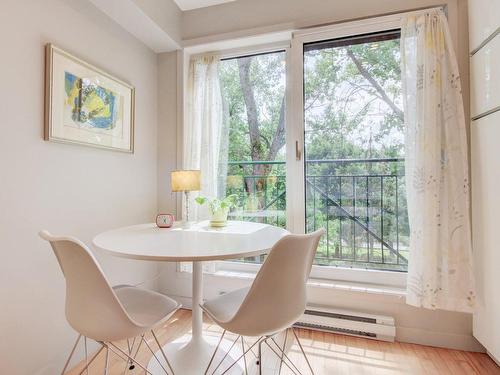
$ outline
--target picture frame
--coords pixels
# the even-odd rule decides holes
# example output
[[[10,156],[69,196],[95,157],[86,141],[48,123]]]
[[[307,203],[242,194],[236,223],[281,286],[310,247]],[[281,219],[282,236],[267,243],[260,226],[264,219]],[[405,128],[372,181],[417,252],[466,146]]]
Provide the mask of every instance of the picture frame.
[[[44,140],[49,141],[75,144],[130,153],[134,153],[135,109],[135,88],[131,85],[92,65],[49,43],[45,47],[45,103]]]

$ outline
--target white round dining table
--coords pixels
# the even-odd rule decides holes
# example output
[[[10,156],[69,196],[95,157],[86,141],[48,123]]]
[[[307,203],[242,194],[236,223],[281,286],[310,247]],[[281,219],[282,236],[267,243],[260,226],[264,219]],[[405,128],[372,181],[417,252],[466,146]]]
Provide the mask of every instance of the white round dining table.
[[[202,265],[204,261],[236,259],[266,254],[279,239],[289,233],[287,230],[266,224],[238,221],[229,221],[227,226],[220,228],[210,227],[208,221],[187,224],[176,222],[172,228],[159,228],[153,223],[125,227],[104,232],[96,236],[92,241],[95,248],[115,256],[140,260],[175,262],[192,262],[192,332],[190,337],[178,340],[168,344],[163,348],[176,374],[188,375],[203,374],[216,347],[216,343],[204,337],[202,328],[203,324],[201,305],[203,301],[203,270]],[[148,371],[154,374],[164,373],[161,367],[153,357],[148,366]],[[157,357],[161,358],[160,352]],[[223,344],[221,348],[227,347]]]

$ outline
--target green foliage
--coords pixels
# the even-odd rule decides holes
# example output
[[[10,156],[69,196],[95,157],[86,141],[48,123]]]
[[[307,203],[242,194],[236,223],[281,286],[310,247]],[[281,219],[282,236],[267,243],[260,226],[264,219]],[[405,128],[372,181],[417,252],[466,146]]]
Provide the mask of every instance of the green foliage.
[[[399,40],[391,40],[377,43],[361,44],[346,47],[330,48],[307,51],[304,56],[305,71],[304,76],[305,121],[306,131],[306,149],[308,159],[378,158],[385,157],[404,156],[404,139],[402,118],[382,99],[380,94],[362,74],[347,53],[348,48],[371,77],[380,87],[395,108],[402,109],[399,48]]]
[[[201,196],[195,198],[195,202],[201,205],[208,203],[210,213],[213,214],[217,212],[222,209],[226,209],[228,210],[236,206],[237,198],[238,198],[236,194],[231,194],[222,199],[214,198],[201,197]]]
[[[305,155],[307,161],[318,160],[404,158],[404,125],[403,121],[399,39],[394,39],[332,48],[310,49],[304,53],[304,93]],[[381,238],[392,247],[407,255],[409,231],[406,206],[403,162],[378,163],[306,162],[306,222],[308,231],[320,227],[328,228],[329,238],[323,238],[318,251],[317,262],[321,264],[343,264],[379,262],[379,266],[404,270],[406,265],[398,265],[398,259],[376,239]],[[219,72],[229,133],[227,194],[237,195],[238,205],[247,211],[266,210],[279,212],[286,210],[285,177],[285,164],[255,163],[261,161],[285,161],[285,147],[281,147],[272,158],[272,146],[279,137],[280,113],[284,106],[285,82],[285,54],[281,52],[222,61]],[[257,112],[259,139],[252,141],[248,99],[248,88],[253,95]],[[244,86],[239,65],[242,59],[249,63],[249,88]],[[258,219],[277,225],[286,225],[286,220],[281,216]],[[366,226],[372,231],[367,235]],[[248,163],[230,163],[240,161]]]
[[[263,161],[268,154],[278,126],[280,111],[283,101],[285,90],[285,52],[243,58],[250,60],[250,81],[258,112],[259,128],[261,137],[259,144],[251,144],[249,136],[249,129],[247,112],[239,73],[238,59],[225,60],[220,65],[219,74],[229,131],[228,160],[252,160],[251,153],[252,147],[257,149]],[[277,158],[279,160],[284,160],[283,147]]]

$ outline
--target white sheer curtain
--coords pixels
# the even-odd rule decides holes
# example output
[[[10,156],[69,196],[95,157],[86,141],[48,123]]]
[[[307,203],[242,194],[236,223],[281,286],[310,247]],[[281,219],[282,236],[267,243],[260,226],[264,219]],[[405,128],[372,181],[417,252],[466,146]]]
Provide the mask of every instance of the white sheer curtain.
[[[201,171],[201,191],[190,193],[190,220],[202,220],[208,218],[208,212],[206,207],[199,207],[194,200],[196,196],[217,197],[220,187],[218,183],[221,140],[221,132],[223,123],[222,100],[218,72],[219,57],[213,55],[198,57],[190,60],[186,91],[186,108],[183,132],[183,169],[196,169]],[[177,269],[181,272],[192,272],[192,264],[188,262],[180,262]],[[204,272],[215,272],[215,263],[206,261],[203,266]],[[185,200],[183,196],[183,212],[185,216]]]
[[[183,142],[183,169],[201,169],[201,191],[197,194],[191,194],[190,213],[194,220],[207,219],[207,209],[198,207],[194,202],[195,196],[200,195],[210,197],[217,197],[220,186],[218,181],[221,140],[221,133],[223,120],[222,105],[222,98],[218,74],[219,57],[215,56],[203,56],[191,60],[189,68],[186,98],[186,107]]]
[[[406,183],[410,229],[410,252],[407,289],[407,303],[419,307],[469,312],[473,310],[475,299],[472,268],[471,235],[469,209],[469,180],[466,129],[459,72],[446,17],[441,10],[431,10],[422,14],[405,17],[402,24],[401,48],[406,134]]]

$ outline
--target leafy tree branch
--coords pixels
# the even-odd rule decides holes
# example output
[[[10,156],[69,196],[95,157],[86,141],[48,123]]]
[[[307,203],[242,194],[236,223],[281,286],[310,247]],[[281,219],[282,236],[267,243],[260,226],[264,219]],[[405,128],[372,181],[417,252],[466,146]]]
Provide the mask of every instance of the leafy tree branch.
[[[351,48],[347,47],[346,50],[347,55],[356,66],[360,73],[372,86],[377,92],[380,97],[393,111],[403,122],[404,120],[404,114],[402,110],[389,98],[385,91],[381,86],[370,73],[363,65],[361,61],[357,58]]]

